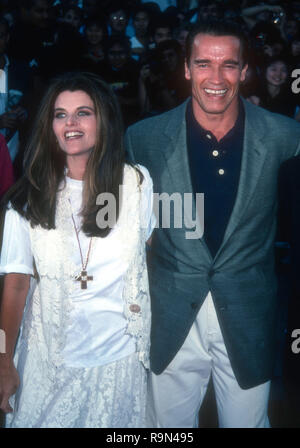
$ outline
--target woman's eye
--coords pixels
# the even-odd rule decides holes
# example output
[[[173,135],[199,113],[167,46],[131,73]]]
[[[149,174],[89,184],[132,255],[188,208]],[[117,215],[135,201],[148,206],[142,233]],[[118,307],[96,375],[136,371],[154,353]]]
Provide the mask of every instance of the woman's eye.
[[[57,119],[64,118],[65,117],[65,113],[61,112],[59,112],[55,114],[55,118],[59,118]]]
[[[79,111],[78,114],[78,116],[86,116],[90,115],[90,112],[88,111]]]

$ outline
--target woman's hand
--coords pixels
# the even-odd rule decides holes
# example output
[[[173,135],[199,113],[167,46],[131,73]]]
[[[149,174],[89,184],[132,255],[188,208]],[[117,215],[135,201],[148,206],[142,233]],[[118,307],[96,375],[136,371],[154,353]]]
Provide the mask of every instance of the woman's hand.
[[[5,413],[9,413],[13,412],[13,410],[9,403],[9,398],[14,395],[18,388],[20,383],[19,376],[15,367],[13,363],[9,364],[11,365],[5,367],[0,365],[0,409]]]

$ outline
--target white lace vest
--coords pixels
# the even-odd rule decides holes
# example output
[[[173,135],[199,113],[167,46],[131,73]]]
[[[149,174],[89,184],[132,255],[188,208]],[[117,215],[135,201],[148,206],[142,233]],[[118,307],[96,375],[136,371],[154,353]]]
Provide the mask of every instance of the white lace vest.
[[[56,228],[52,230],[47,230],[40,227],[30,228],[31,243],[37,272],[39,277],[32,299],[27,304],[23,321],[22,331],[17,352],[22,351],[23,344],[27,345],[26,349],[38,351],[42,364],[46,363],[47,375],[57,381],[59,374],[59,367],[65,363],[62,354],[66,341],[66,333],[70,320],[70,315],[72,308],[70,297],[75,284],[75,276],[78,272],[72,262],[72,250],[79,250],[69,241],[70,230],[68,222],[69,210],[68,196],[65,189],[58,193],[56,213]],[[136,349],[145,367],[149,367],[149,344],[151,316],[145,248],[146,230],[142,225],[142,220],[140,203],[141,197],[141,188],[136,170],[126,165],[124,171],[124,184],[122,206],[122,211],[119,221],[121,232],[119,232],[122,254],[129,267],[126,274],[123,293],[124,305],[124,314],[128,323],[126,333],[132,335],[136,341]]]

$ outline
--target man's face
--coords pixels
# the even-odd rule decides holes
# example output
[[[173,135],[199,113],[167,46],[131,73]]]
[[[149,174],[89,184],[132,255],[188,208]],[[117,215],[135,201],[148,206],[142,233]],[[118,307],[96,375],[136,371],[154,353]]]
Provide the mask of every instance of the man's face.
[[[133,25],[138,35],[144,35],[146,34],[149,23],[149,17],[147,13],[142,11],[141,11],[137,13],[133,21]]]
[[[108,60],[112,67],[117,69],[121,69],[127,61],[128,55],[125,48],[121,45],[117,43],[116,43],[109,49],[108,54]]]
[[[240,83],[245,79],[247,69],[247,65],[242,67],[241,51],[239,39],[233,36],[213,36],[205,34],[197,34],[194,40],[189,64],[185,63],[185,73],[186,79],[191,80],[193,105],[194,112],[196,116],[200,114],[226,114],[235,113],[238,106],[238,92]]]
[[[164,50],[162,54],[162,63],[165,70],[169,72],[175,71],[177,67],[178,62],[178,58],[175,50],[171,48]]]
[[[157,28],[153,37],[154,41],[156,44],[156,45],[163,41],[171,39],[171,32],[170,28]]]
[[[109,15],[109,22],[112,29],[116,32],[124,32],[126,28],[128,23],[128,19],[126,14],[124,10],[119,10]]]
[[[29,14],[30,22],[35,25],[41,28],[43,28],[47,27],[49,16],[49,5],[48,0],[36,0],[33,6],[29,11]]]

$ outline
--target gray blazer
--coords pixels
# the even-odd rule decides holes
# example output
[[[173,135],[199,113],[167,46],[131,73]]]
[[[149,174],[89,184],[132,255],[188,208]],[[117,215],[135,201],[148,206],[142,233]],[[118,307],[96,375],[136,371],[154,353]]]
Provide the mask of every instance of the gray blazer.
[[[245,111],[245,124],[244,143],[238,191],[234,207],[226,229],[223,241],[215,257],[212,257],[203,239],[186,239],[187,228],[160,228],[155,230],[149,257],[149,276],[152,305],[151,368],[157,374],[161,373],[172,360],[182,345],[209,290],[211,291],[219,322],[231,364],[240,387],[247,389],[269,380],[272,374],[276,348],[277,296],[277,286],[274,270],[274,251],[273,246],[276,228],[277,194],[277,175],[280,164],[300,151],[300,125],[295,121],[280,115],[274,114],[244,101]],[[193,193],[186,144],[186,102],[166,113],[137,123],[129,128],[126,134],[126,147],[131,160],[147,167],[153,179],[155,193]]]

